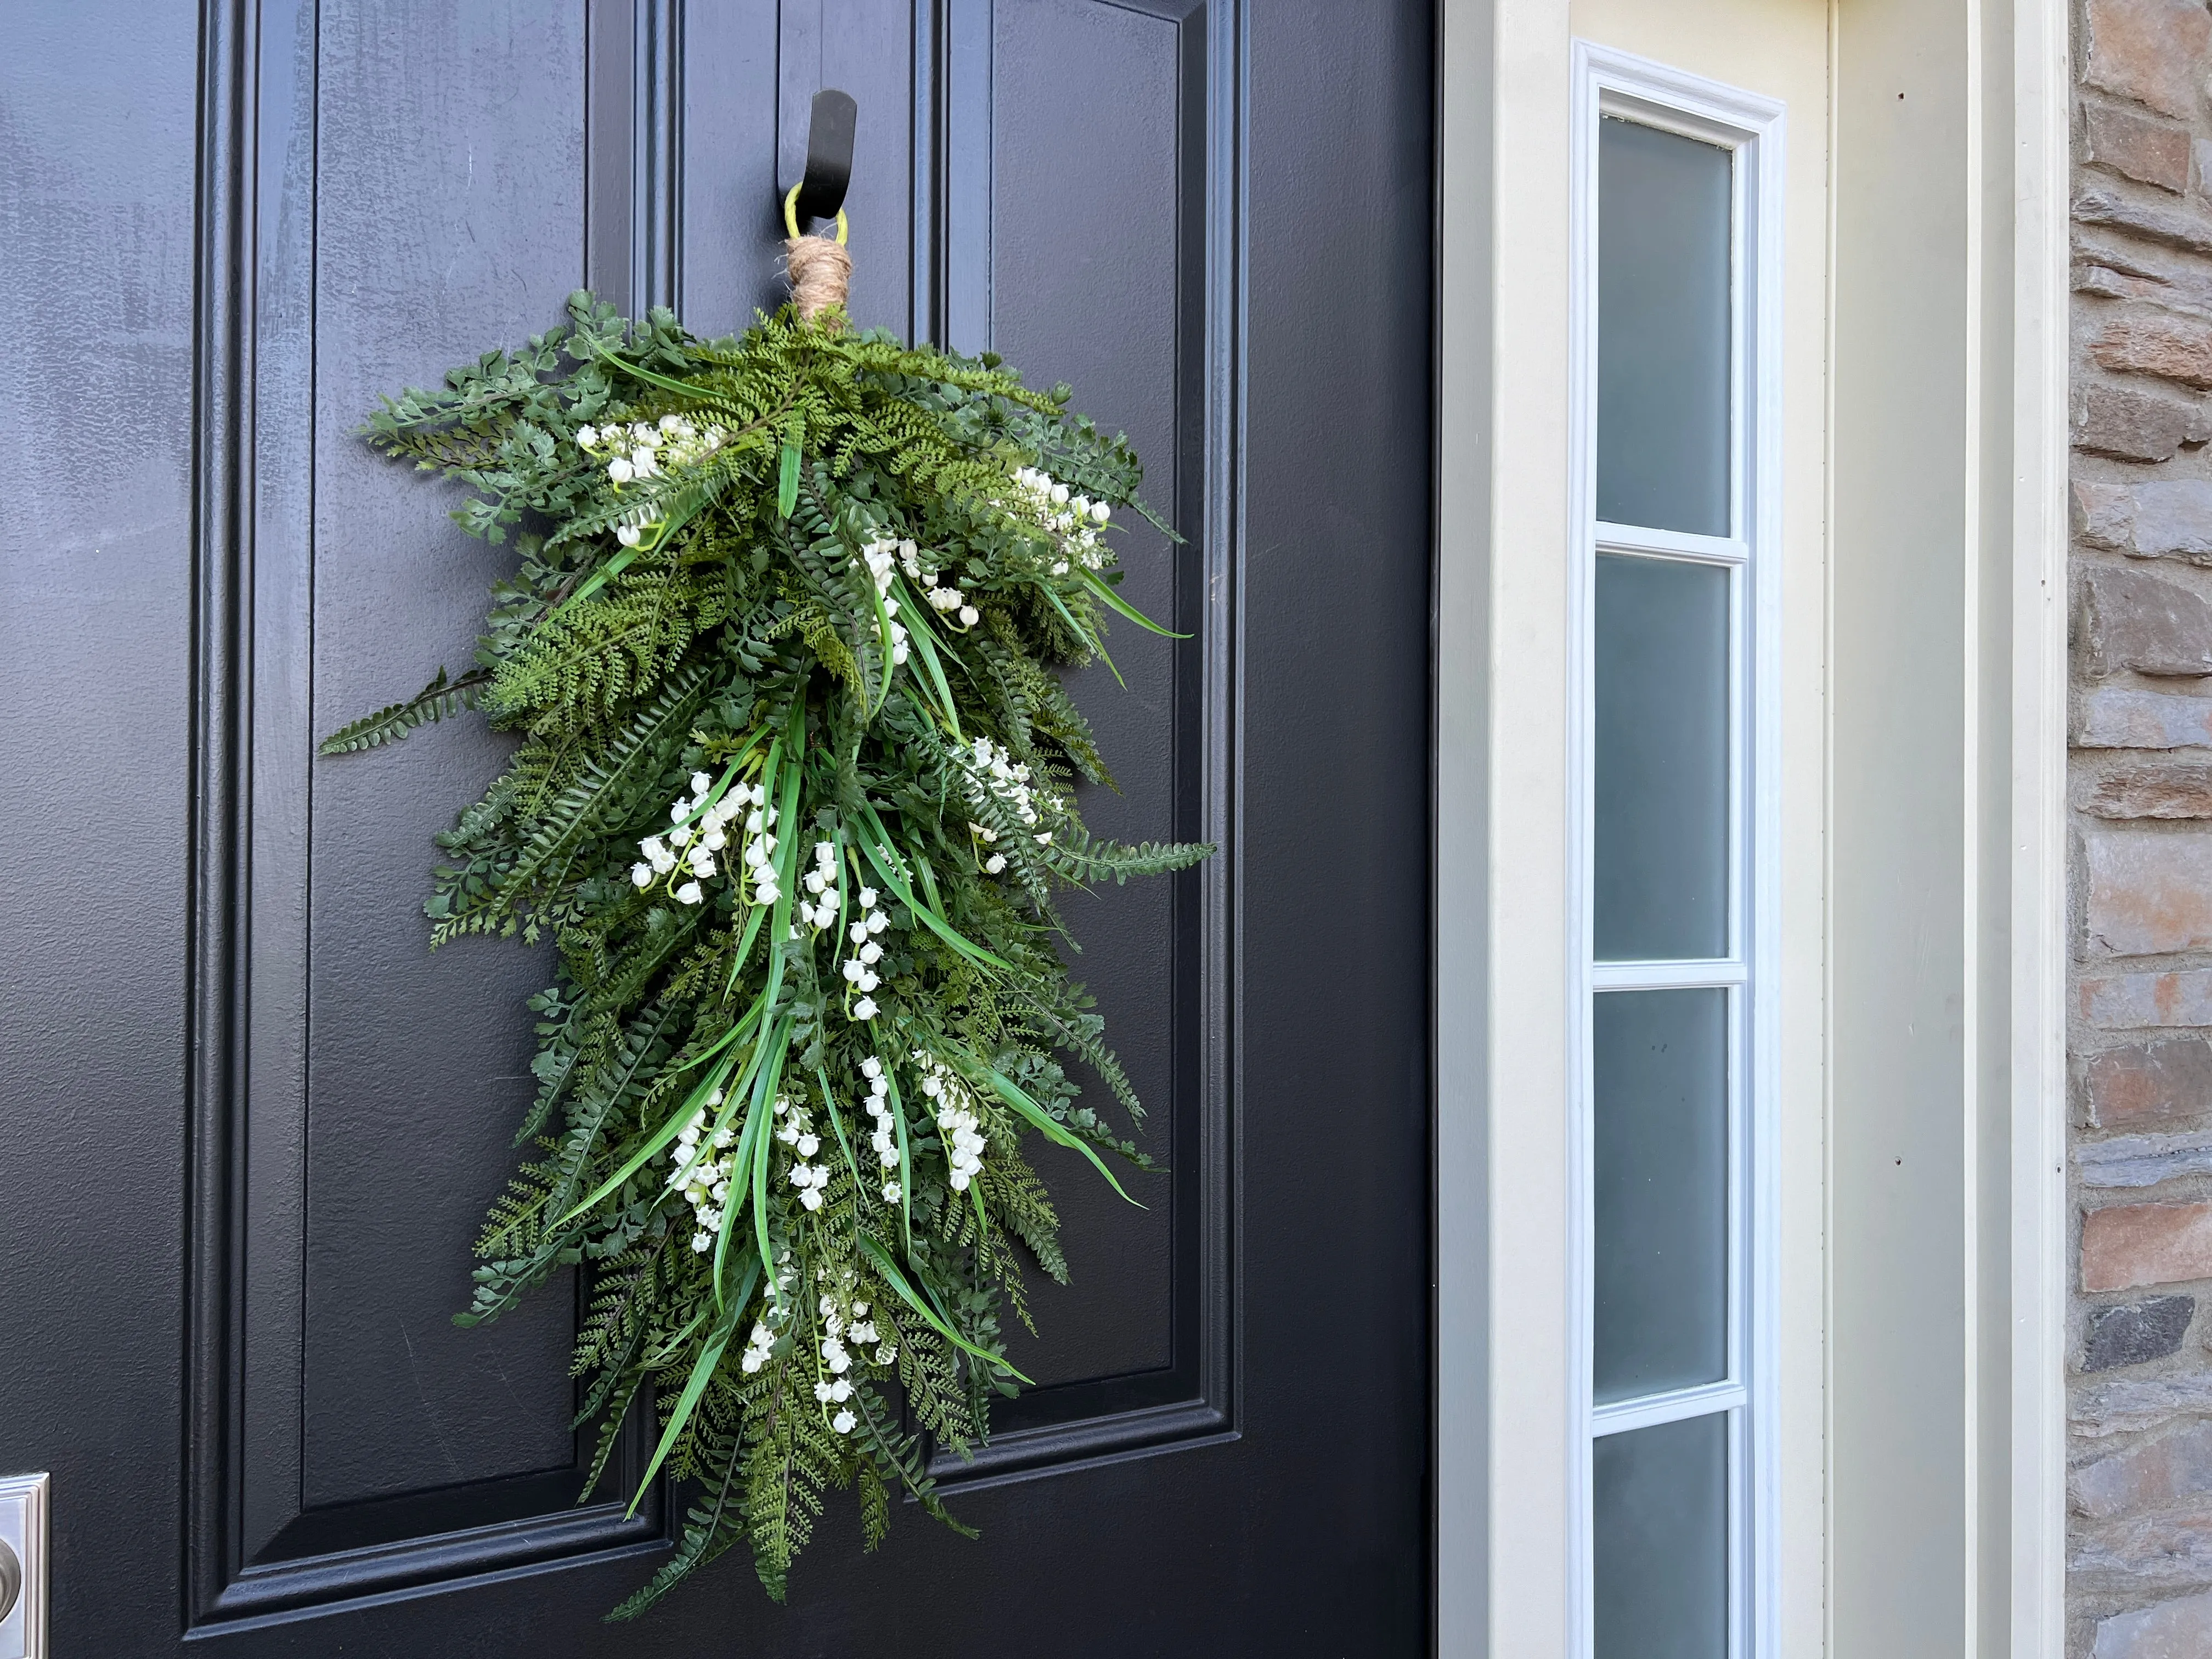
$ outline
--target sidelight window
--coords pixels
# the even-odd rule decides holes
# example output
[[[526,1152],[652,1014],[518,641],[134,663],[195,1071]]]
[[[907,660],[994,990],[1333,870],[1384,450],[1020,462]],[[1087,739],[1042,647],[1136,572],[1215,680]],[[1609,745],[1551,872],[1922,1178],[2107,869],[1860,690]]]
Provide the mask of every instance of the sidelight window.
[[[1748,1659],[1768,1651],[1771,1436],[1771,1203],[1773,906],[1763,873],[1771,863],[1771,672],[1765,665],[1774,581],[1773,353],[1764,342],[1778,253],[1764,187],[1778,174],[1779,108],[1646,64],[1584,46],[1578,53],[1577,339],[1578,779],[1574,1052],[1577,1431],[1572,1488],[1579,1542],[1578,1649],[1591,1659]]]

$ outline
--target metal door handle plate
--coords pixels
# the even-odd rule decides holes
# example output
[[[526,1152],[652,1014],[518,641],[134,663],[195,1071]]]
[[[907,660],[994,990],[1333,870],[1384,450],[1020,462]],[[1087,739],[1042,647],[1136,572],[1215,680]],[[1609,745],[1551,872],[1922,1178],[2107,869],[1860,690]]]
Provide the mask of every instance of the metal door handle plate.
[[[43,1474],[0,1477],[0,1659],[47,1659],[47,1593],[50,1478]]]

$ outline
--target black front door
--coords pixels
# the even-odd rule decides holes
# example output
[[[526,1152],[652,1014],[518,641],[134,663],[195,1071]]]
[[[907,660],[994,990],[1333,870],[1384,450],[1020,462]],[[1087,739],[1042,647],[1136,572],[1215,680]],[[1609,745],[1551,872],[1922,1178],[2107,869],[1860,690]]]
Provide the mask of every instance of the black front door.
[[[0,269],[15,309],[0,350],[10,475],[0,515],[0,1474],[51,1470],[54,1656],[481,1655],[1391,1654],[1424,1650],[1429,1619],[1428,858],[1431,18],[1421,0],[205,1],[18,0],[0,58]],[[1115,635],[1121,675],[1077,684],[1123,788],[1085,807],[1103,834],[1220,843],[1204,867],[1071,906],[1084,963],[1166,1165],[1123,1207],[1073,1159],[1039,1161],[1063,1203],[1073,1285],[1034,1298],[1042,1338],[1013,1356],[1043,1386],[999,1411],[990,1448],[938,1474],[973,1543],[905,1509],[877,1555],[833,1505],[776,1607],[733,1552],[634,1626],[599,1621],[663,1559],[683,1491],[581,1507],[568,1355],[582,1286],[550,1290],[495,1325],[462,1331],[471,1239],[529,1097],[527,995],[549,967],[519,944],[471,939],[428,956],[418,904],[438,831],[500,765],[501,741],[473,719],[368,757],[315,761],[315,737],[386,698],[396,674],[463,665],[503,556],[447,523],[448,493],[371,455],[355,432],[377,396],[550,326],[580,282],[628,309],[672,303],[697,332],[729,331],[776,300],[777,195],[803,160],[808,100],[827,85],[860,104],[850,216],[856,319],[1006,358],[1133,440],[1185,543],[1131,540],[1129,593],[1191,636]]]

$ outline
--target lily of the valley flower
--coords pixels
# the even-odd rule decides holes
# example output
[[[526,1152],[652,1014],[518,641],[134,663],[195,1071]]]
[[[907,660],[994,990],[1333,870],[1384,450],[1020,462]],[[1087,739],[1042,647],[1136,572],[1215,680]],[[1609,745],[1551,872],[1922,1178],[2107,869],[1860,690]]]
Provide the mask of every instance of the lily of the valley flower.
[[[948,1161],[948,1182],[955,1192],[964,1192],[982,1168],[982,1155],[988,1145],[973,1095],[958,1075],[927,1051],[917,1048],[911,1057],[922,1073],[921,1090],[931,1103]]]
[[[673,1166],[665,1182],[666,1188],[681,1192],[693,1208],[696,1227],[690,1243],[694,1251],[703,1254],[711,1249],[723,1224],[733,1158],[726,1153],[737,1136],[728,1126],[709,1132],[710,1115],[721,1106],[725,1096],[718,1088],[685,1124],[666,1154]]]
[[[1054,541],[1061,556],[1051,566],[1053,574],[1066,575],[1074,562],[1093,571],[1104,568],[1110,556],[1098,532],[1110,520],[1111,506],[1077,493],[1039,468],[1022,467],[1013,471],[1014,500],[1000,504],[1048,533]]]
[[[657,878],[668,878],[670,896],[683,905],[696,905],[705,902],[704,883],[719,874],[722,866],[714,855],[726,845],[728,823],[765,794],[759,786],[735,785],[719,800],[712,799],[714,780],[703,771],[690,775],[690,795],[680,796],[670,805],[671,829],[664,835],[647,836],[637,843],[642,859],[629,867],[630,880],[640,890],[650,887]]]

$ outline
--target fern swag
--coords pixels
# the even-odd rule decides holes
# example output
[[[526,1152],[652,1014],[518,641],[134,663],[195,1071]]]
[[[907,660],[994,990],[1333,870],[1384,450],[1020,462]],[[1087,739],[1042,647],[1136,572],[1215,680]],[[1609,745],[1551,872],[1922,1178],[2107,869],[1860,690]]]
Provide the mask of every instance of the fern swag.
[[[881,1539],[897,1488],[951,1526],[926,1472],[923,1435],[962,1452],[988,1435],[988,1401],[1019,1382],[999,1333],[1002,1304],[1025,1322],[1022,1261],[1065,1280],[1053,1204],[1021,1149],[1032,1133],[1089,1157],[1149,1160],[1087,1107],[1055,1054],[1080,1059],[1138,1122],[1141,1108],[1057,952],[1056,890],[1187,866],[1210,848],[1094,841],[1072,799],[1075,781],[1109,781],[1089,727],[1052,671],[1098,656],[1106,612],[1155,628],[1121,600],[1107,530],[1115,507],[1144,514],[1135,454],[1008,370],[783,311],[732,343],[694,339],[664,310],[634,325],[580,293],[566,326],[385,404],[368,428],[377,447],[474,487],[459,521],[494,542],[523,526],[518,574],[500,586],[475,668],[336,732],[325,753],[367,750],[470,706],[523,737],[507,769],[447,835],[428,907],[434,945],[469,933],[552,938],[558,982],[536,997],[538,1094],[518,1139],[538,1149],[486,1223],[468,1323],[495,1316],[565,1264],[588,1264],[594,1297],[574,1361],[599,1437],[592,1485],[641,1395],[655,1401],[660,1432],[645,1482],[664,1468],[700,1486],[673,1558],[615,1613],[629,1617],[741,1539],[776,1598],[830,1488],[858,1485],[866,1541]]]

